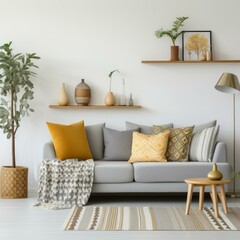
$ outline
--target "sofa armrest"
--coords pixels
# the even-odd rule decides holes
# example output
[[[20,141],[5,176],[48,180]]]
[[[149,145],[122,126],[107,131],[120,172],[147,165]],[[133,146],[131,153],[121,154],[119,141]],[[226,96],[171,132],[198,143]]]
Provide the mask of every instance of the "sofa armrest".
[[[217,163],[225,163],[229,162],[227,160],[227,147],[225,143],[223,142],[217,142],[214,150],[212,162]]]
[[[48,142],[44,144],[43,149],[43,159],[51,159],[56,158],[56,155],[54,147],[52,142]]]

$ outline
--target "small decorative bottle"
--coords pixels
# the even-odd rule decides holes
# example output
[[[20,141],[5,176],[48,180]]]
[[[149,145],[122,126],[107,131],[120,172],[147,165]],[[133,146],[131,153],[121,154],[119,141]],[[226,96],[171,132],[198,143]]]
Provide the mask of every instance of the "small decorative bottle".
[[[133,106],[134,104],[132,96],[132,94],[131,92],[129,102],[129,106]]]
[[[126,104],[125,88],[125,82],[124,77],[122,81],[123,81],[122,89],[122,93],[120,97],[120,104],[121,106],[125,106]]]
[[[66,106],[68,103],[68,99],[67,94],[65,89],[65,85],[63,82],[60,89],[60,92],[58,100],[58,104],[61,106]]]
[[[207,51],[206,54],[206,59],[207,61],[211,61],[212,59],[212,52],[211,51]]]

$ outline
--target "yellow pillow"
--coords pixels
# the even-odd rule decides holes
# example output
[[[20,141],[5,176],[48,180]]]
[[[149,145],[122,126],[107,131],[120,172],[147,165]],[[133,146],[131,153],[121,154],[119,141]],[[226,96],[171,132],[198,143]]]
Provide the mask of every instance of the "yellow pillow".
[[[166,150],[167,152],[168,141],[170,133],[170,130],[166,130],[166,131],[160,134],[156,135],[146,135],[141,133],[135,132],[133,133],[132,148],[132,154],[128,162],[132,163],[135,162],[166,162],[167,160],[165,156]]]
[[[80,121],[80,122],[69,125],[65,125],[47,122],[47,125],[51,135],[56,154],[57,158],[61,160],[76,158],[83,160],[90,159],[92,159],[92,155],[89,147],[85,130],[84,125],[84,121]]]

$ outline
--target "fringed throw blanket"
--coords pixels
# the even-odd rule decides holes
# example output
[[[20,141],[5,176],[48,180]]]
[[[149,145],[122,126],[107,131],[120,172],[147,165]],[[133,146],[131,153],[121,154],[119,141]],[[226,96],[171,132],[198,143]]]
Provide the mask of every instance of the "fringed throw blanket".
[[[43,160],[40,170],[40,175],[38,191],[38,203],[34,206],[40,206],[45,207],[49,209],[59,209],[70,208],[74,206],[81,206],[86,204],[90,196],[93,183],[94,169],[94,162],[92,159],[81,161],[77,159],[71,159],[63,161],[56,159],[51,159]]]

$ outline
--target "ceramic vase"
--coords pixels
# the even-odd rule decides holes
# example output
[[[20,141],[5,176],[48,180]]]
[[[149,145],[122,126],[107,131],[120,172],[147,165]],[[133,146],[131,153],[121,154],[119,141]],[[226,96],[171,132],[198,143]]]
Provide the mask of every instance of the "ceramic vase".
[[[75,100],[77,104],[83,106],[87,106],[89,104],[91,97],[91,90],[89,86],[85,83],[84,79],[82,79],[80,84],[77,85],[75,89]]]
[[[107,106],[111,106],[115,105],[116,100],[115,99],[114,94],[113,96],[113,92],[108,92],[108,93],[105,98],[105,105]]]
[[[59,99],[58,100],[58,104],[61,106],[66,106],[68,103],[68,99],[65,87],[65,85],[63,82],[60,89]]]
[[[213,166],[213,170],[208,173],[208,178],[211,180],[221,180],[223,178],[223,174],[219,171],[218,172],[217,166],[214,162]]]
[[[179,46],[171,46],[171,56],[170,61],[179,61]]]

